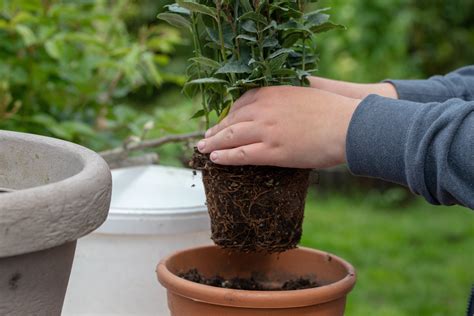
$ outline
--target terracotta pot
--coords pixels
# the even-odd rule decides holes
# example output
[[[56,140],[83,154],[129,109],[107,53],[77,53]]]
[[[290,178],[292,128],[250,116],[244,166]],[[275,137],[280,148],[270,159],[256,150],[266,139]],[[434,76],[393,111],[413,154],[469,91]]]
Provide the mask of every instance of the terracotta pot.
[[[178,252],[161,261],[157,268],[157,274],[160,282],[168,291],[168,305],[172,316],[198,316],[269,315],[320,315],[329,316],[344,315],[346,296],[354,286],[356,279],[355,270],[349,263],[331,254],[321,251],[305,248],[294,249],[284,253],[271,255],[257,254],[231,253],[215,246],[207,246]],[[217,274],[225,278],[240,277],[248,277],[252,275],[257,275],[265,280],[271,285],[283,284],[287,280],[302,277],[313,279],[323,286],[316,288],[291,291],[248,291],[219,288],[200,284],[185,280],[177,276],[178,273],[188,271],[194,268],[198,269],[205,277],[211,277]]]

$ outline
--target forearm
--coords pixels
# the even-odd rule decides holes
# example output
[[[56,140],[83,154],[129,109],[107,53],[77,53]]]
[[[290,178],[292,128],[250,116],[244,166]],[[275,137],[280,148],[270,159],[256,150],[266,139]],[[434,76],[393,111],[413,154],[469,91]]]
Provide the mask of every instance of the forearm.
[[[352,118],[347,136],[346,147],[347,162],[353,174],[380,178],[408,186],[414,193],[422,195],[430,202],[436,204],[460,204],[474,209],[474,142],[471,137],[474,133],[474,102],[467,102],[457,99],[450,100],[443,103],[428,103],[424,104],[390,99],[372,95],[365,99],[358,107]]]
[[[317,77],[311,77],[309,78],[311,85],[311,87],[327,91],[348,97],[356,99],[363,99],[371,94],[375,94],[386,97],[390,98],[397,99],[398,97],[397,93],[393,85],[389,83],[378,83],[368,84],[354,83],[334,80]]]

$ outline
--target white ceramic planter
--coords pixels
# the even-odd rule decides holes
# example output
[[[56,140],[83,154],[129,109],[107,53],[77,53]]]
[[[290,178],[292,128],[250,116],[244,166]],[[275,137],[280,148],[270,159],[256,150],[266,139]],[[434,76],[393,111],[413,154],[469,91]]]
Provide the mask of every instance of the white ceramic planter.
[[[96,229],[106,218],[110,203],[111,177],[107,164],[96,153],[77,145],[50,138],[20,133],[0,131],[0,188],[8,193],[0,193],[0,315],[60,315],[74,255],[76,240]]]
[[[177,250],[202,245],[211,244],[209,219],[205,202],[205,195],[200,174],[193,175],[193,170],[159,166],[148,166],[113,170],[113,190],[111,207],[107,221],[95,232],[79,241],[64,307],[64,316],[107,315],[169,315],[165,289],[157,284],[154,272],[157,262]]]

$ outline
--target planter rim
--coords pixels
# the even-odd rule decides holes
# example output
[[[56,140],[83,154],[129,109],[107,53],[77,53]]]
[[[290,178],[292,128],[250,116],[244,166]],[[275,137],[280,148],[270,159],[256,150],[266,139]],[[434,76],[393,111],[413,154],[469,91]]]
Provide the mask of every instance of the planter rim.
[[[203,249],[214,248],[218,246],[204,246],[183,250],[175,253],[163,259],[158,265],[156,270],[159,282],[169,291],[181,296],[197,301],[201,301],[209,304],[225,306],[230,306],[242,308],[293,308],[309,306],[323,303],[335,300],[344,296],[354,287],[356,280],[356,273],[354,268],[351,264],[339,257],[327,252],[304,247],[299,247],[292,251],[297,251],[308,252],[323,256],[331,256],[332,260],[343,266],[347,270],[347,275],[342,279],[336,282],[316,288],[288,291],[260,291],[238,290],[221,288],[200,284],[183,279],[172,273],[167,267],[169,260],[173,257],[182,253]],[[224,302],[233,302],[231,304]]]
[[[110,171],[106,162],[96,153],[82,146],[65,141],[43,136],[7,131],[0,131],[0,140],[16,140],[23,142],[23,146],[34,143],[52,150],[56,148],[70,157],[77,160],[80,165],[80,170],[71,176],[58,181],[28,188],[0,194],[0,258],[48,249],[77,239],[93,231],[105,221],[109,210],[112,183]]]
[[[112,170],[113,185],[112,200],[107,221],[95,233],[115,235],[167,235],[186,234],[210,230],[210,220],[205,202],[206,200],[200,172],[195,172],[191,169],[152,165],[145,166],[121,168]]]

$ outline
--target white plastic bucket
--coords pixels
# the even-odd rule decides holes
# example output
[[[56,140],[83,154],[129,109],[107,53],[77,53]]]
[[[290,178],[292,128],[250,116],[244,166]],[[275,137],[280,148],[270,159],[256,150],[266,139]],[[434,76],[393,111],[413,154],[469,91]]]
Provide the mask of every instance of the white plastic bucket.
[[[205,204],[205,197],[200,174],[187,169],[158,166],[148,166],[114,170],[112,174],[113,182],[112,204],[107,220],[96,232],[78,241],[75,259],[63,310],[63,315],[169,315],[165,290],[156,281],[155,268],[160,259],[176,250],[211,243],[209,218]]]

